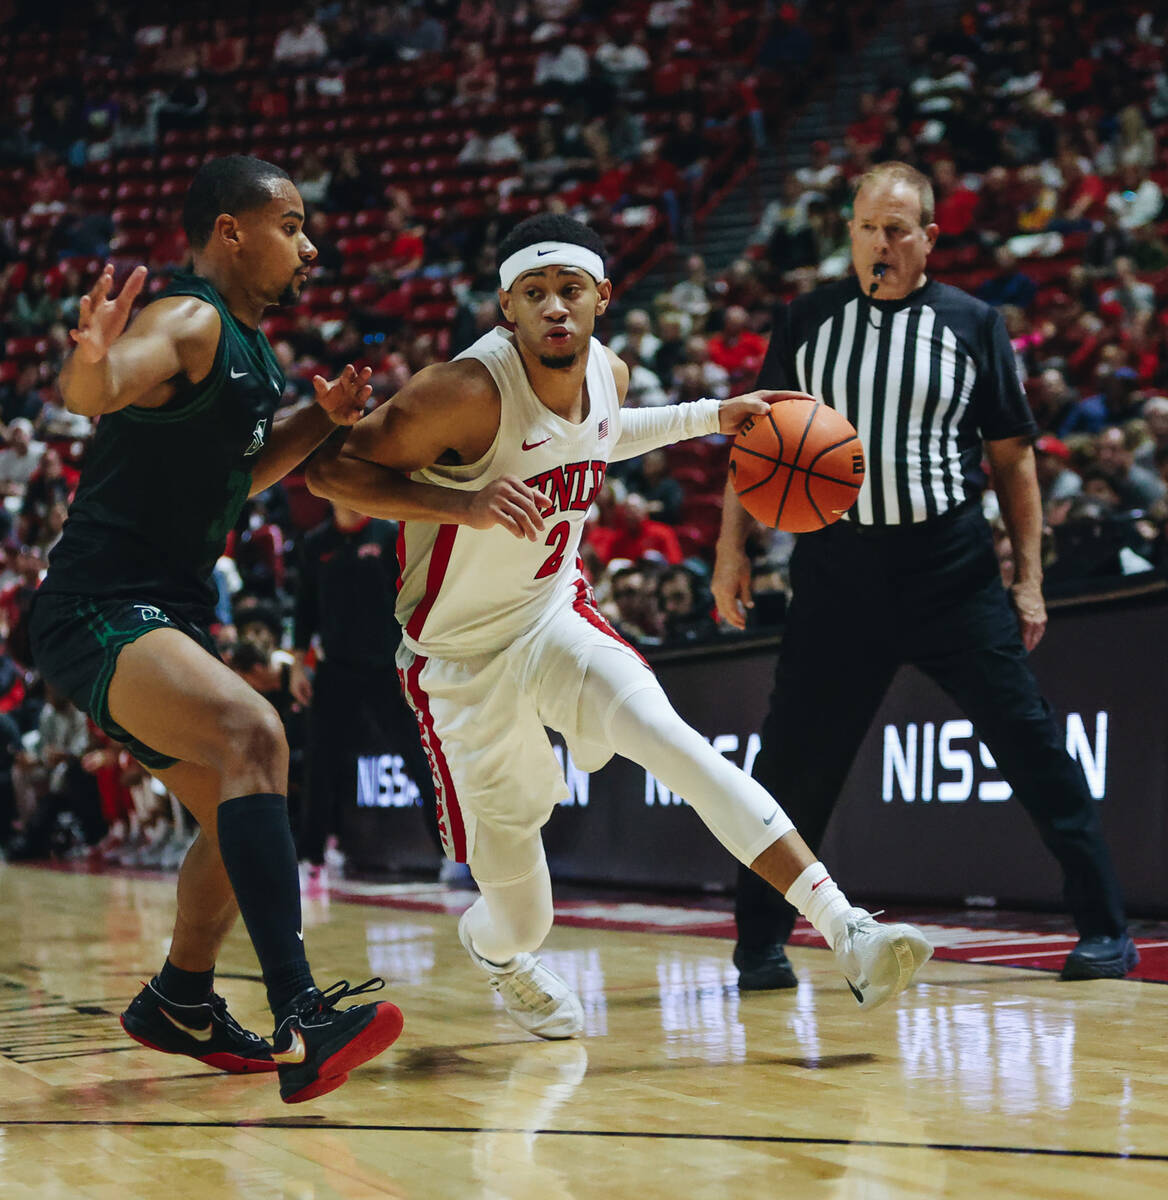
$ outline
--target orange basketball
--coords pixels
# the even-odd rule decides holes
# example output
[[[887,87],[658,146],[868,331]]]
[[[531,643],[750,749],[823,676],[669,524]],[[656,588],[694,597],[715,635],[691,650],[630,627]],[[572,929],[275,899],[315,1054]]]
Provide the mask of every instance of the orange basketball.
[[[733,487],[746,510],[765,525],[792,532],[814,531],[836,521],[855,503],[865,477],[865,455],[856,431],[844,415],[812,399],[791,399],[775,403],[768,414],[752,418],[737,435],[731,451],[729,467]]]

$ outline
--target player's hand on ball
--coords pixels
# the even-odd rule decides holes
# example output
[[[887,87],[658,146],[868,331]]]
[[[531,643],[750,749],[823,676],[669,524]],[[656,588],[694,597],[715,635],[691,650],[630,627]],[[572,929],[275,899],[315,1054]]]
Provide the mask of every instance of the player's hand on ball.
[[[750,559],[743,549],[724,542],[719,542],[716,549],[716,559],[711,581],[711,591],[720,617],[730,625],[740,630],[745,628],[747,610],[753,607]]]
[[[78,327],[70,331],[70,336],[76,347],[75,353],[83,361],[89,364],[100,362],[126,327],[132,305],[144,286],[147,276],[147,267],[137,266],[127,279],[119,296],[111,297],[114,278],[114,266],[108,263],[92,290],[80,300]]]
[[[368,382],[373,371],[368,366],[358,372],[352,364],[347,364],[337,380],[327,381],[320,375],[312,377],[316,403],[327,413],[335,425],[353,426],[362,416],[367,401],[372,393],[372,387]]]
[[[774,403],[791,399],[813,399],[804,393],[791,391],[780,391],[758,390],[747,394],[722,401],[719,410],[720,433],[728,435],[736,435],[751,418],[766,414]]]
[[[516,476],[502,476],[470,496],[466,523],[474,528],[487,529],[499,525],[519,538],[537,541],[545,527],[541,512],[552,507],[551,498],[530,487]]]

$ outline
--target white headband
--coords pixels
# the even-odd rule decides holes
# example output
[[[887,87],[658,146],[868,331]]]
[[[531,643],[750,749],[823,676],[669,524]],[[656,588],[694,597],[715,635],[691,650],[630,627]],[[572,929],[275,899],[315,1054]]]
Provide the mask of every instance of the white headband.
[[[550,265],[577,267],[587,272],[599,284],[605,277],[604,261],[598,254],[579,244],[551,241],[546,241],[527,246],[509,256],[499,267],[500,287],[508,292],[515,280],[524,272],[540,269]]]

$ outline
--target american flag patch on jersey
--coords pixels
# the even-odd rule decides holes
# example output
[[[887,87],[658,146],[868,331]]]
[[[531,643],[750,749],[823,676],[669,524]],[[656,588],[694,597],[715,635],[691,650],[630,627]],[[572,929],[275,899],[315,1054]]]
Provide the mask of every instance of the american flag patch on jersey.
[[[598,438],[606,438],[608,431],[608,418],[603,418],[599,421],[598,428]]]

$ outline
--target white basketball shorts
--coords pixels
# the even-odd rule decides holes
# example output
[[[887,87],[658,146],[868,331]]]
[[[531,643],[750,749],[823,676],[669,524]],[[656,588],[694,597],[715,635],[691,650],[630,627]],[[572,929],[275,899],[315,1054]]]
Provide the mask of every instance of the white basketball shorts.
[[[435,785],[439,828],[447,857],[466,862],[473,850],[476,822],[484,821],[521,839],[538,830],[568,793],[564,776],[547,736],[545,726],[563,734],[574,762],[583,770],[596,771],[613,756],[607,737],[607,720],[634,691],[661,686],[643,658],[617,634],[598,609],[587,581],[578,579],[571,594],[532,630],[501,651],[465,660],[426,658],[402,646],[396,658],[404,694],[417,719]],[[594,695],[585,703],[585,686],[591,686],[606,699],[599,708]]]

